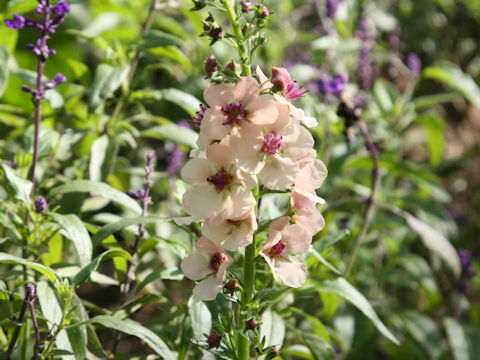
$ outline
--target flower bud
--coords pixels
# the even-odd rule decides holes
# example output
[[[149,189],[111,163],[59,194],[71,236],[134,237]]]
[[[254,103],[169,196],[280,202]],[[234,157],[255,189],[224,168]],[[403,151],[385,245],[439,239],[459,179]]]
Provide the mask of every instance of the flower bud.
[[[205,72],[209,77],[213,75],[217,70],[217,65],[215,57],[212,55],[210,55],[207,59],[205,65]]]
[[[258,325],[258,321],[254,318],[249,319],[251,320],[246,321],[245,325],[248,330],[255,330]]]
[[[247,2],[246,0],[241,0],[242,12],[246,13],[250,11],[252,7],[252,6],[251,2]]]
[[[222,337],[221,335],[214,333],[210,333],[212,334],[208,337],[207,342],[210,348],[217,347],[220,345]]]
[[[140,198],[138,194],[133,189],[132,191],[131,189],[127,191],[126,194],[133,199],[138,200]]]
[[[272,80],[271,80],[274,85],[278,90],[283,91],[287,88],[288,84],[292,82],[291,76],[286,68],[274,67],[272,69]]]
[[[42,196],[41,195],[37,197],[35,201],[35,211],[38,213],[45,213],[47,208],[47,203],[46,199]]]
[[[21,28],[25,27],[25,18],[22,16],[18,14],[14,14],[13,17],[13,19],[6,19],[5,22],[6,26],[11,29],[23,29]]]
[[[261,17],[266,18],[269,16],[269,12],[267,7],[264,5],[262,5],[260,9],[261,9]]]
[[[237,290],[239,286],[238,287],[238,283],[233,279],[231,279],[226,283],[225,288],[226,289],[229,291],[233,292]]]
[[[223,37],[222,28],[220,27],[214,26],[210,29],[209,36],[211,37],[212,43],[213,43],[222,38]]]

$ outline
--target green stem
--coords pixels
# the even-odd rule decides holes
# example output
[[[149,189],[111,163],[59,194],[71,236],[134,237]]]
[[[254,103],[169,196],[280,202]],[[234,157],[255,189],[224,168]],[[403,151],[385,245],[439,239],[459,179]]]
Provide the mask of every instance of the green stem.
[[[42,354],[44,357],[48,356],[52,349],[55,343],[55,341],[60,332],[65,328],[65,324],[64,323],[68,314],[70,305],[73,295],[71,292],[68,297],[65,301],[61,320],[55,332]]]
[[[233,29],[238,48],[238,51],[242,68],[242,72],[244,76],[251,76],[251,70],[249,62],[249,58],[247,48],[245,45],[245,39],[243,35],[242,30],[240,26],[234,10],[233,5],[231,0],[221,0],[226,10]]]
[[[250,360],[250,342],[242,334],[245,327],[245,323],[248,319],[248,311],[255,289],[255,266],[254,262],[256,254],[256,241],[254,237],[252,244],[251,244],[246,247],[243,265],[244,277],[243,279],[244,287],[242,295],[242,301],[240,311],[238,318],[237,330],[238,332],[237,336],[238,352],[238,360]]]

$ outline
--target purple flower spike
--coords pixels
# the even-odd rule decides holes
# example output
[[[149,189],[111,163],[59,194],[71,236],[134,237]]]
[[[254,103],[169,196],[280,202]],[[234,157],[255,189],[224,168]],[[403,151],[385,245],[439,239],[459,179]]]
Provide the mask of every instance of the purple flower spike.
[[[46,199],[42,196],[41,195],[37,197],[35,201],[35,211],[38,213],[45,213],[47,208],[47,203]]]
[[[167,166],[166,170],[169,175],[173,176],[179,173],[181,169],[183,163],[186,157],[185,153],[184,153],[178,145],[175,145],[173,149],[167,156]]]
[[[407,66],[413,74],[413,75],[417,76],[421,73],[422,67],[422,63],[418,56],[414,53],[409,53],[406,62]]]
[[[68,80],[67,79],[62,73],[57,73],[54,78],[53,80],[56,84],[57,85],[64,83]]]
[[[6,26],[10,28],[11,29],[20,29],[24,27],[25,27],[25,18],[22,16],[18,14],[14,14],[13,17],[13,19],[6,19],[5,22]]]
[[[55,13],[59,15],[63,15],[69,12],[70,12],[71,7],[66,1],[62,0],[55,6],[54,11]]]
[[[339,7],[340,0],[326,0],[326,2],[327,16],[332,19],[334,19],[337,11],[338,5]]]

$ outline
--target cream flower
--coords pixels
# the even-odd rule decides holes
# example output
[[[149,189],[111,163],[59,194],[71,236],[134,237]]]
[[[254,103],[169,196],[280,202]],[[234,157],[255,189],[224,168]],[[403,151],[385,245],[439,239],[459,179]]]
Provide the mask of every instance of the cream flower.
[[[183,196],[182,203],[184,209],[192,215],[202,219],[213,216],[220,216],[224,219],[234,218],[243,215],[253,207],[255,203],[255,199],[250,190],[256,185],[256,181],[253,175],[242,172],[235,164],[234,156],[229,147],[223,144],[212,144],[206,148],[206,158],[195,158],[191,159],[186,163],[181,172],[182,178],[194,186],[186,191]]]
[[[314,139],[308,130],[302,126],[291,121],[287,105],[278,104],[279,115],[275,123],[267,125],[261,127],[253,124],[245,124],[239,129],[235,129],[230,136],[230,145],[236,156],[239,167],[246,172],[259,175],[263,185],[272,190],[285,190],[291,186],[300,170],[300,165],[297,161],[310,154],[314,144]]]
[[[295,192],[299,193],[317,203],[324,203],[324,200],[316,195],[315,190],[321,186],[328,174],[328,171],[324,163],[320,160],[316,158],[316,151],[312,150],[308,155],[298,161],[300,166],[300,170],[297,175],[294,182],[294,188]]]
[[[276,120],[278,113],[277,107],[275,101],[268,97],[260,95],[260,87],[255,79],[251,77],[242,77],[234,87],[224,83],[220,84],[209,84],[204,93],[204,97],[206,101],[211,108],[206,110],[201,125],[201,131],[204,135],[201,142],[205,143],[205,138],[212,140],[220,140],[227,136],[232,127],[241,127],[244,123],[249,122],[259,125],[271,124]],[[199,142],[198,146],[201,147],[203,144]]]
[[[195,286],[193,290],[193,296],[196,301],[204,300],[214,300],[216,296],[222,289],[226,274],[226,270],[233,262],[232,257],[226,253],[221,245],[205,237],[200,237],[196,243],[196,249],[183,260],[180,267],[186,276],[192,280],[203,280]]]
[[[290,89],[287,84],[287,87],[281,96],[279,95],[275,95],[275,99],[279,102],[285,104],[289,107],[290,113],[291,116],[298,121],[304,123],[308,127],[313,127],[318,125],[316,118],[306,116],[303,110],[293,105],[290,101],[290,99],[294,99],[299,96],[291,96],[292,93],[296,93],[298,89],[295,82],[291,82]],[[257,66],[256,70],[256,74],[259,79],[261,83],[263,88],[267,90],[272,88],[273,86],[272,82],[268,79],[261,69]]]
[[[216,217],[206,218],[201,229],[203,235],[217,242],[222,243],[226,250],[235,251],[252,243],[254,233],[257,228],[257,223],[254,208],[239,218],[223,220]]]
[[[308,271],[306,263],[301,259],[289,254],[297,254],[307,252],[310,246],[312,239],[310,233],[301,226],[297,224],[289,224],[290,217],[285,216],[273,220],[270,225],[268,235],[268,239],[259,254],[264,257],[272,272],[275,279],[281,278],[286,285],[292,287],[300,287],[305,283]]]
[[[325,221],[322,215],[316,208],[316,201],[313,201],[308,197],[293,190],[291,197],[291,210],[296,212],[291,218],[291,219],[295,224],[299,225],[304,229],[312,236],[314,235],[323,229],[325,225]]]

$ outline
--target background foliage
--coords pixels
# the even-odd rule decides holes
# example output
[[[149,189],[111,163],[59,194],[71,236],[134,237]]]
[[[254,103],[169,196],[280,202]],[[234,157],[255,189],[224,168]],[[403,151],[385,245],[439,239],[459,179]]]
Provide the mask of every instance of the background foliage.
[[[21,84],[34,82],[36,59],[24,46],[34,40],[32,31],[19,32],[0,25],[0,267],[0,350],[7,350],[25,295],[24,284],[36,283],[38,296],[36,311],[45,345],[57,349],[51,354],[70,359],[103,359],[114,346],[113,329],[125,333],[117,345],[117,359],[147,358],[155,352],[165,358],[215,358],[202,347],[210,330],[221,331],[219,315],[228,312],[228,298],[220,294],[216,302],[196,303],[190,299],[192,282],[184,279],[178,264],[193,245],[194,237],[167,219],[181,214],[180,199],[187,185],[167,168],[174,150],[188,153],[196,143],[196,131],[175,125],[196,114],[205,86],[204,63],[211,50],[224,65],[236,56],[220,41],[210,49],[207,39],[199,37],[206,12],[191,12],[191,1],[163,1],[155,13],[150,32],[142,36],[142,25],[148,16],[150,0],[80,1],[72,1],[72,11],[51,42],[59,54],[48,61],[45,76],[49,78],[62,71],[69,82],[50,92],[43,110],[38,192],[49,200],[47,214],[31,212],[27,174],[32,161],[33,107],[29,94],[20,91]],[[327,36],[323,1],[266,1],[272,17],[264,31],[269,42],[258,51],[256,62],[267,74],[272,66],[287,65],[296,80],[311,90],[323,72],[347,72],[353,82],[360,45],[354,33],[359,19],[367,18],[375,27],[376,43],[372,53],[382,71],[372,87],[370,105],[362,112],[380,156],[381,179],[373,217],[353,267],[346,279],[339,276],[345,269],[364,220],[365,200],[370,194],[373,163],[359,132],[346,139],[344,120],[336,114],[338,100],[328,103],[312,89],[302,101],[307,113],[318,118],[320,125],[312,130],[320,158],[326,163],[330,173],[319,194],[328,201],[322,210],[328,225],[314,240],[312,253],[308,255],[309,279],[305,287],[264,294],[260,333],[267,345],[281,346],[282,358],[329,359],[474,359],[480,343],[480,277],[473,277],[466,292],[459,286],[461,265],[455,249],[466,248],[472,252],[478,275],[480,216],[479,166],[480,90],[476,83],[480,77],[479,37],[480,7],[475,0],[342,1],[334,24],[338,37]],[[145,223],[146,235],[139,249],[136,295],[123,305],[120,291],[131,256],[129,250],[140,222]],[[157,156],[149,217],[140,217],[141,206],[124,192],[142,187],[146,154],[153,149]],[[38,2],[31,0],[13,0],[0,3],[0,21],[11,17],[14,13],[31,14]],[[32,357],[34,334],[30,325],[23,328],[13,358],[20,359]],[[417,53],[425,66],[419,77],[412,77],[404,63],[409,52]],[[267,217],[282,211],[282,198],[266,198],[263,210]],[[401,50],[395,54],[388,45],[388,38],[400,28]],[[28,226],[23,221],[28,211],[32,220]],[[399,339],[398,347],[386,337]],[[258,286],[266,275],[260,271]],[[130,70],[139,61],[134,75]]]

